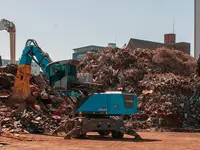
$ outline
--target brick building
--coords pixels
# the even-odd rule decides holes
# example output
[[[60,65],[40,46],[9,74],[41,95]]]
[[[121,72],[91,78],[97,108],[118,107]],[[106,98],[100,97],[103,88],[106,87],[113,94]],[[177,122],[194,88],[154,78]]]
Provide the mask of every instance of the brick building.
[[[151,41],[135,39],[132,38],[130,39],[128,44],[127,47],[132,49],[141,48],[155,49],[161,47],[166,47],[166,48],[179,50],[190,55],[190,43],[184,42],[182,42],[176,43],[176,35],[174,34],[165,34],[164,37],[164,43],[155,42]]]

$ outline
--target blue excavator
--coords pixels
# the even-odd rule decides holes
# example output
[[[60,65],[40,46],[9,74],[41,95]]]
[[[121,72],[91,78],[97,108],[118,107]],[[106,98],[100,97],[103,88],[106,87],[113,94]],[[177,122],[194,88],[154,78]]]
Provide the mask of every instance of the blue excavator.
[[[77,101],[73,111],[75,115],[70,118],[66,121],[64,125],[64,129],[66,133],[66,137],[70,138],[72,137],[77,138],[81,138],[85,137],[88,132],[98,132],[102,136],[106,136],[111,133],[113,138],[123,138],[124,134],[135,136],[135,139],[142,139],[133,129],[125,127],[123,116],[126,115],[132,115],[137,113],[137,96],[131,93],[124,93],[120,91],[105,91],[102,85],[94,84],[95,83],[80,82],[77,77],[77,69],[78,61],[72,60],[65,60],[53,62],[47,53],[43,52],[35,40],[29,39],[27,41],[20,60],[18,65],[18,69],[12,93],[11,99],[19,102],[23,102],[27,99],[31,92],[30,88],[31,62],[33,61],[38,64],[43,72],[50,82],[51,87],[55,91],[69,97],[75,97]]]

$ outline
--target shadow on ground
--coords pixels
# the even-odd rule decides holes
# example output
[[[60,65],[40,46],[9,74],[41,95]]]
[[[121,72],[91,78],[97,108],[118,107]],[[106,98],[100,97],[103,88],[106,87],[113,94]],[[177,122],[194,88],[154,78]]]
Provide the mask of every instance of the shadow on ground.
[[[154,139],[144,139],[138,140],[131,138],[126,138],[118,139],[114,139],[108,136],[104,137],[97,135],[89,135],[85,138],[81,140],[94,140],[109,141],[118,141],[133,142],[158,142],[162,140]]]
[[[3,146],[9,145],[10,144],[0,142],[0,147]]]

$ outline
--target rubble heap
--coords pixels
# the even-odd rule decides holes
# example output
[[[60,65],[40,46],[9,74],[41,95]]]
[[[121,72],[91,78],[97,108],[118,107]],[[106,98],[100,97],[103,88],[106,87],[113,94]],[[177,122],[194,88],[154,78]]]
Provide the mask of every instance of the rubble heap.
[[[194,76],[196,69],[196,60],[188,55],[176,50],[169,50],[164,48],[160,48],[155,50],[141,49],[129,50],[131,49],[107,48],[97,53],[87,53],[80,63],[78,69],[79,73],[84,73],[89,72],[93,74],[93,82],[103,84],[107,90],[124,90],[137,94],[139,99],[138,106],[139,110],[137,114],[132,116],[132,126],[137,129],[160,128],[187,128],[185,127],[199,128],[200,124],[199,107],[200,78]],[[73,112],[73,106],[76,102],[76,99],[71,99],[50,91],[43,92],[48,88],[49,83],[42,73],[38,76],[31,76],[30,87],[32,91],[38,91],[43,94],[47,101],[50,100],[51,102],[47,104],[41,103],[40,99],[36,99],[34,104],[24,111],[18,117],[12,115],[20,105],[17,104],[11,107],[7,104],[7,98],[11,93],[17,69],[17,65],[8,65],[0,75],[0,132],[7,130],[10,132],[18,133],[22,132],[37,133],[53,133]]]
[[[11,88],[12,88],[14,84],[14,80],[17,72],[17,65],[13,64],[9,65],[7,65],[2,73],[1,71],[0,74],[0,99],[3,99],[8,97],[11,93]]]
[[[191,127],[195,128],[199,128],[200,116],[199,117],[200,109],[199,101],[200,93],[200,81],[195,78],[188,78],[177,75],[170,73],[164,74],[152,74],[146,75],[142,81],[140,82],[138,87],[141,91],[139,97],[138,108],[139,110],[137,115],[133,116],[134,120],[134,127],[137,128],[144,129],[160,127],[165,128],[187,128]]]
[[[122,89],[126,91],[135,92],[138,96],[139,100],[138,104],[139,108],[138,114],[133,116],[133,127],[138,129],[159,128],[187,128],[185,127],[200,128],[200,118],[198,115],[200,110],[199,107],[198,102],[200,83],[200,78],[194,78],[196,70],[196,60],[188,55],[176,50],[171,50],[164,48],[159,48],[155,50],[143,49],[137,49],[133,50],[129,49],[107,48],[98,53],[87,53],[80,63],[79,68],[79,72],[82,73],[89,72],[93,74],[94,82],[104,84],[108,90],[113,90]]]
[[[0,102],[0,114],[1,126],[1,131],[8,131],[11,133],[37,133],[52,134],[63,122],[63,121],[68,117],[63,114],[64,115],[54,115],[53,113],[49,114],[48,114],[40,109],[40,111],[37,111],[31,108],[27,109],[27,111],[22,114],[21,115],[20,117],[16,117],[12,116],[12,113],[16,110],[14,110],[5,104],[7,103]]]
[[[47,97],[48,95],[47,99],[51,100],[52,103],[56,101],[56,106],[51,109],[46,105],[37,99],[35,101],[33,107],[29,106],[26,110],[17,115],[18,116],[13,115],[19,107],[19,104],[15,104],[14,106],[11,106],[7,99],[12,93],[12,88],[14,84],[14,80],[17,72],[17,65],[12,64],[7,66],[0,74],[0,131],[8,131],[11,133],[19,133],[23,132],[27,133],[39,133],[52,134],[58,127],[62,125],[63,121],[65,121],[71,113],[71,109],[68,107],[69,105],[68,99],[59,95],[55,95],[58,93],[47,93],[51,91],[46,91]],[[30,84],[31,91],[36,91],[43,92],[48,86],[48,82],[46,78],[45,79],[42,73],[38,76],[31,75]]]
[[[155,50],[143,49],[137,49],[133,50],[129,49],[125,49],[125,50],[117,48],[113,49],[107,48],[102,51],[98,53],[87,53],[80,63],[79,68],[79,73],[91,72],[93,75],[93,82],[104,84],[107,88],[111,88],[115,90],[118,86],[132,86],[128,88],[136,87],[139,83],[139,81],[143,79],[145,74],[154,73],[152,74],[169,73],[174,73],[175,75],[190,76],[195,73],[196,69],[196,61],[190,56],[179,51],[172,51],[164,48],[160,48]]]

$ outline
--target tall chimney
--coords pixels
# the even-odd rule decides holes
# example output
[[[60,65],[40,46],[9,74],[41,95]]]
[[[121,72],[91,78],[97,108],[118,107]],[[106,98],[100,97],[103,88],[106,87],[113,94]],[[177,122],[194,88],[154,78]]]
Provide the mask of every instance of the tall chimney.
[[[174,34],[165,34],[164,37],[164,44],[172,44],[176,43],[176,35]]]

